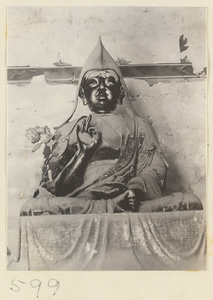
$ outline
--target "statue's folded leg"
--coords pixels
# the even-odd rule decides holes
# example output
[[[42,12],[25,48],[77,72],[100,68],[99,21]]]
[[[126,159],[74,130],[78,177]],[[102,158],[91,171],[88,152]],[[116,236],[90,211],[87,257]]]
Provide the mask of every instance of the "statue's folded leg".
[[[185,193],[177,192],[157,199],[144,201],[141,205],[139,211],[140,212],[156,212],[169,211],[190,210],[200,210],[204,209],[202,203],[198,197],[192,194],[188,193]]]

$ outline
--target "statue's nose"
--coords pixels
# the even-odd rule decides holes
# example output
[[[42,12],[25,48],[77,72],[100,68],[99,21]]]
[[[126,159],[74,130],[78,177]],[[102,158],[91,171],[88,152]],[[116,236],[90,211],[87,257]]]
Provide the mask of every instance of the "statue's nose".
[[[103,82],[100,82],[99,88],[102,89],[106,88],[105,87]]]

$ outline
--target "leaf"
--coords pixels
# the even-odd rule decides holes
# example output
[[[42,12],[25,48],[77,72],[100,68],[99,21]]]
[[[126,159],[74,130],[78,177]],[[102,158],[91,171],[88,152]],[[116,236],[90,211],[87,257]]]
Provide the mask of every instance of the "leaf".
[[[51,139],[50,140],[46,145],[50,147],[51,147],[57,142],[55,140]]]
[[[59,144],[59,148],[58,155],[60,156],[64,153],[67,148],[68,142],[69,141],[65,140]]]
[[[42,144],[42,142],[37,144],[33,147],[32,152],[34,152],[40,148]]]
[[[49,169],[53,171],[53,169],[54,171],[57,166],[59,162],[59,158],[55,157],[52,157],[49,163]]]
[[[50,153],[51,155],[51,150],[49,146],[45,146],[43,152],[43,154],[45,158],[49,157]]]
[[[67,147],[68,143],[68,142],[66,139],[62,141],[58,144],[56,145],[55,146],[52,153],[53,156],[61,156],[65,151]]]
[[[39,193],[39,189],[38,189],[34,192],[33,197],[34,198],[36,198],[37,197]]]

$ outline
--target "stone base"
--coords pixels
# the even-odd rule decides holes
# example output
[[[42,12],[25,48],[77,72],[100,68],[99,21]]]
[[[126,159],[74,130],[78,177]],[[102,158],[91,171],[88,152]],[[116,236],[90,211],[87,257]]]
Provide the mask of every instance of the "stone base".
[[[75,215],[39,216],[15,218],[8,218],[8,224],[8,270],[204,270],[206,257],[205,211],[184,211],[182,212],[138,213]]]

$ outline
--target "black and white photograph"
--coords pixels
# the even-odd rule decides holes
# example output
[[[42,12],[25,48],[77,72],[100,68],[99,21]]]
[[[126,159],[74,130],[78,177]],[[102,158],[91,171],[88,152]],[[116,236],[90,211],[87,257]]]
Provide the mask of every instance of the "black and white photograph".
[[[207,11],[206,7],[78,6],[8,6],[7,12],[7,196],[7,271],[96,271],[154,271],[207,270],[206,232],[207,132]]]

